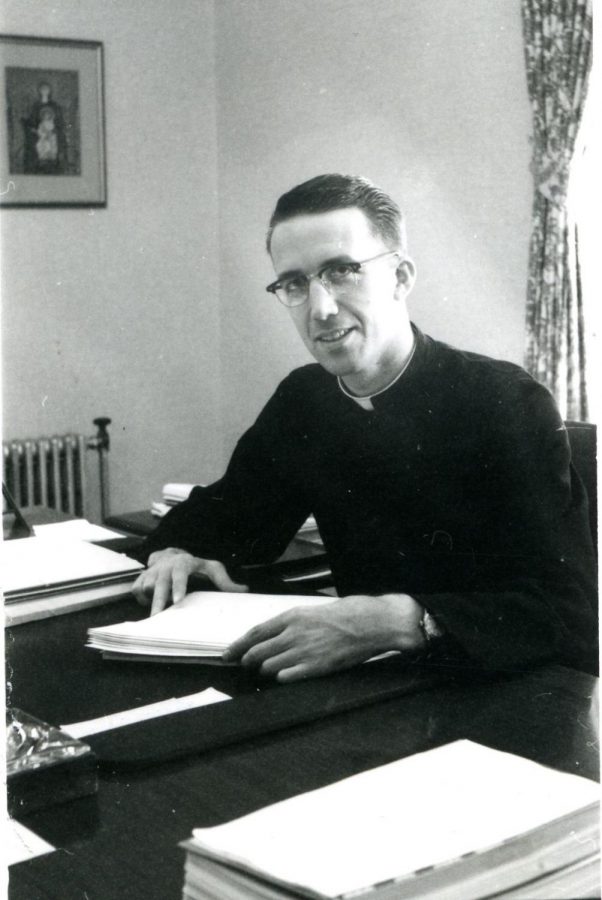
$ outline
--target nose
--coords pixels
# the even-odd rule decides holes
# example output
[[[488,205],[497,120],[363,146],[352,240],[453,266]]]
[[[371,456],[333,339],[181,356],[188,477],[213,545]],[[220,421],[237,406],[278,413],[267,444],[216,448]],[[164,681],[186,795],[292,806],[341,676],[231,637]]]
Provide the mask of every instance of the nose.
[[[319,278],[311,278],[308,288],[308,308],[310,316],[315,319],[324,320],[333,315],[338,314],[338,306],[334,297],[326,288]]]

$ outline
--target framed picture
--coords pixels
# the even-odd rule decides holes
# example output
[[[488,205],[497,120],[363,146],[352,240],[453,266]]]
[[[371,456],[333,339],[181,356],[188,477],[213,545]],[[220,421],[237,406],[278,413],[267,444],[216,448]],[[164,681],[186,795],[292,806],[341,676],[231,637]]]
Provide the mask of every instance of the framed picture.
[[[101,42],[5,35],[0,36],[0,205],[6,207],[106,206],[106,172],[103,72],[103,46]]]

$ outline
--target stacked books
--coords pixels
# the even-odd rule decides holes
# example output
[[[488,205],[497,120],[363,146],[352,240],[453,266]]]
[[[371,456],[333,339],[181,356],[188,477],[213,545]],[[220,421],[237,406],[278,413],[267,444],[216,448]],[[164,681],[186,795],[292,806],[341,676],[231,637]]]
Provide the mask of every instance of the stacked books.
[[[196,829],[184,846],[187,852],[183,900],[254,900],[282,900],[302,897],[320,900],[363,897],[385,900],[500,898],[599,896],[599,786],[587,779],[552,770],[528,760],[467,741],[458,741],[354,776],[324,788],[289,799],[220,826]]]
[[[102,651],[107,658],[167,661],[206,662],[221,662],[221,655],[231,643],[251,628],[288,609],[298,606],[319,606],[333,601],[327,597],[218,592],[189,593],[185,598],[154,616],[133,622],[124,622],[108,626],[88,629],[88,646]]]
[[[152,502],[151,513],[158,517],[162,517],[174,506],[187,499],[191,491],[197,485],[188,483],[168,483],[163,486],[161,500]]]

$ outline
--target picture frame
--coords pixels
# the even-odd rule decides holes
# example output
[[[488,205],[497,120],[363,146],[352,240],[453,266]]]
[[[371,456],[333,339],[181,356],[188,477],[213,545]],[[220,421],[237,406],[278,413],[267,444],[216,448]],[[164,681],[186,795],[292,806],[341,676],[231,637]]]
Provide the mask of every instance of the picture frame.
[[[6,35],[0,35],[0,180],[0,207],[105,207],[107,202],[103,43],[97,41]]]

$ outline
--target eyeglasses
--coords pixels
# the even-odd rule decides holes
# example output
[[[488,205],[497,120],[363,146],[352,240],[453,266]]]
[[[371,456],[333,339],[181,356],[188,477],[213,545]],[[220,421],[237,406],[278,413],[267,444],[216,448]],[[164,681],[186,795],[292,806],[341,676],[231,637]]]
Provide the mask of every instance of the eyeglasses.
[[[299,306],[307,301],[309,294],[309,287],[312,279],[318,278],[325,289],[332,294],[341,293],[347,288],[357,284],[359,274],[363,266],[374,261],[395,255],[401,259],[399,251],[388,251],[371,258],[360,261],[345,261],[328,263],[314,273],[307,275],[300,273],[283,278],[272,283],[266,287],[267,291],[276,295],[279,301],[289,308]]]

